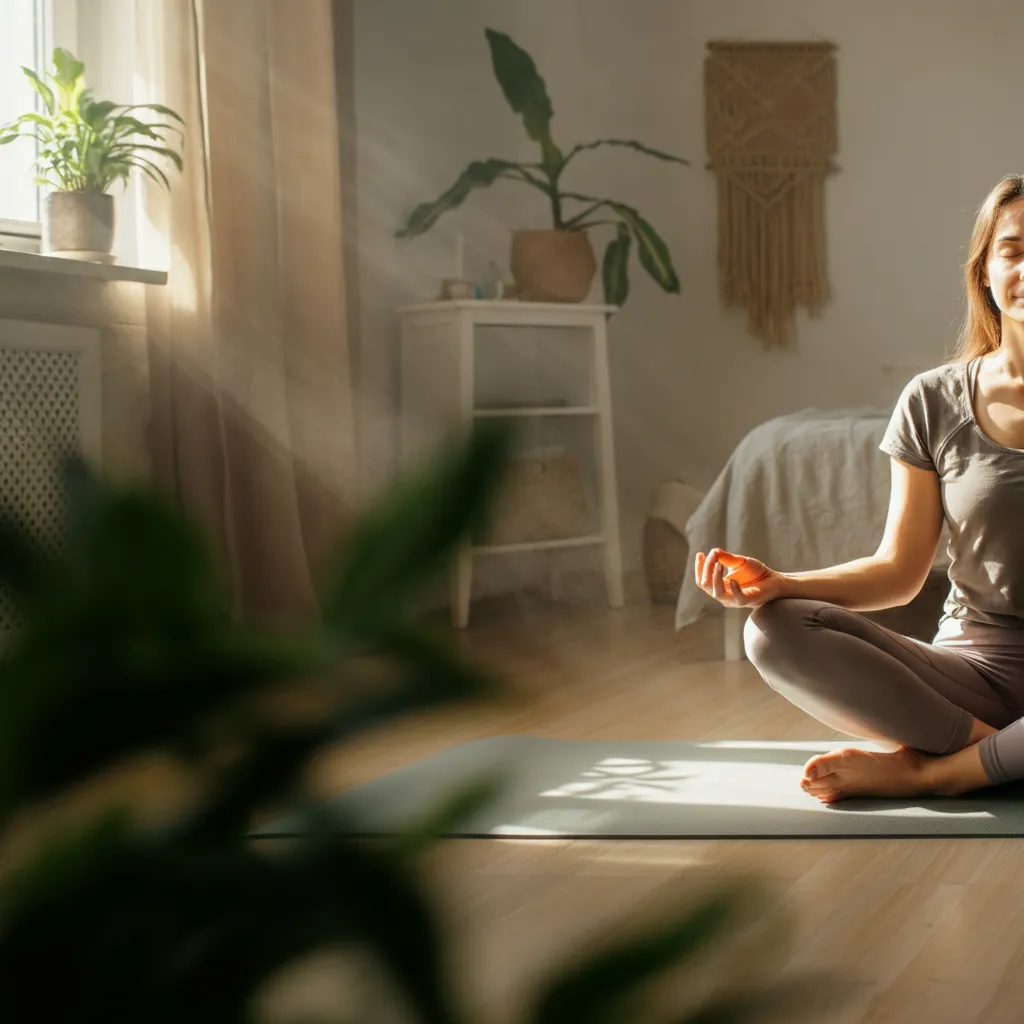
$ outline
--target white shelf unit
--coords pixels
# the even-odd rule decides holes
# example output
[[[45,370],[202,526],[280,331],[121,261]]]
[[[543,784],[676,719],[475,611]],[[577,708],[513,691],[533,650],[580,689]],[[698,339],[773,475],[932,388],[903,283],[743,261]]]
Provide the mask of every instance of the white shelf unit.
[[[589,424],[593,442],[598,526],[596,531],[570,537],[497,544],[463,544],[457,555],[452,577],[452,619],[458,629],[468,626],[474,556],[602,546],[607,596],[611,607],[623,606],[622,562],[612,424],[612,408],[607,352],[606,318],[616,307],[603,305],[536,303],[502,300],[468,300],[419,304],[400,308],[400,469],[411,469],[446,436],[471,429],[474,420],[487,418],[560,419]],[[587,345],[574,383],[577,394],[562,404],[553,400],[515,402],[505,398],[482,403],[478,380],[480,336],[487,329],[558,331],[552,351],[566,356],[566,365],[572,365],[568,350],[579,346],[558,339],[584,337]],[[548,368],[543,361],[535,359],[530,369],[536,374]],[[490,344],[501,349],[501,339]]]

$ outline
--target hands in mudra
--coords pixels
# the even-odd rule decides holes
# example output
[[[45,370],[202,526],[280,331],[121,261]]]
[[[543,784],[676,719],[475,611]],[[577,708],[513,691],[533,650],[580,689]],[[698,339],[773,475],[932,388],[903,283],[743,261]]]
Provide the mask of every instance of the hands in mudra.
[[[708,554],[697,552],[695,560],[695,572],[696,580],[701,589],[727,607],[757,607],[781,596],[784,580],[782,576],[757,559],[734,554],[714,547]]]

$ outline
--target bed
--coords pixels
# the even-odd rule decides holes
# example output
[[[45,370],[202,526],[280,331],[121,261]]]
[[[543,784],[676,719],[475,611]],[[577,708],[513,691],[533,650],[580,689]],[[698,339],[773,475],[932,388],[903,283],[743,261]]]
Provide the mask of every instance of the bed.
[[[684,628],[710,609],[722,610],[722,606],[698,587],[692,569],[693,554],[716,547],[756,557],[779,571],[797,571],[830,566],[874,553],[884,531],[890,495],[890,458],[878,448],[892,412],[892,405],[837,409],[808,408],[763,422],[744,437],[699,505],[680,528],[690,549],[691,570],[683,575],[675,616],[676,629]],[[747,610],[725,609],[725,660],[743,659],[742,632]],[[949,537],[945,525],[931,570],[944,573],[949,564],[946,549]]]

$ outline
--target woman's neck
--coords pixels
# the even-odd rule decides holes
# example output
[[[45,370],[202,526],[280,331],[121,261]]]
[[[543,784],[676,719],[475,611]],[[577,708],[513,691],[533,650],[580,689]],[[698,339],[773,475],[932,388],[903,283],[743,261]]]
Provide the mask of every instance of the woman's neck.
[[[1001,323],[1000,361],[1003,369],[1009,379],[1015,384],[1024,387],[1024,323],[1003,315]]]

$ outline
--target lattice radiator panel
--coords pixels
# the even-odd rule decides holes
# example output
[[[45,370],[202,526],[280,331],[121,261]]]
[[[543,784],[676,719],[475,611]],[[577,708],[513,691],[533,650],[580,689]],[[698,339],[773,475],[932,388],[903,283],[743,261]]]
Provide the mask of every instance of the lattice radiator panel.
[[[17,512],[39,538],[45,549],[52,550],[58,545],[65,511],[58,472],[60,461],[66,454],[77,452],[98,461],[99,411],[99,331],[63,326],[0,320],[0,500]],[[0,632],[18,625],[18,614],[8,595],[0,587]]]

